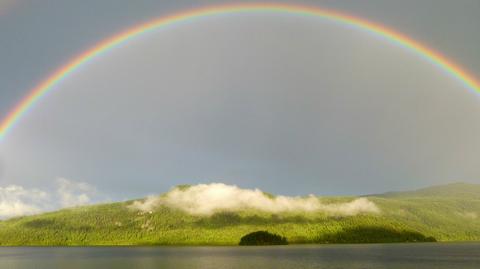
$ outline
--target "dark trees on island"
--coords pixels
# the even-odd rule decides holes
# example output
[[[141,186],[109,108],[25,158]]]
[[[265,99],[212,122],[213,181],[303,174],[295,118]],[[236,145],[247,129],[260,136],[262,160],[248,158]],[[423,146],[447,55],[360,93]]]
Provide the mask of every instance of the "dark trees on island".
[[[287,245],[288,243],[286,238],[276,234],[270,233],[266,231],[257,231],[248,234],[242,237],[239,244],[244,246],[249,245]]]

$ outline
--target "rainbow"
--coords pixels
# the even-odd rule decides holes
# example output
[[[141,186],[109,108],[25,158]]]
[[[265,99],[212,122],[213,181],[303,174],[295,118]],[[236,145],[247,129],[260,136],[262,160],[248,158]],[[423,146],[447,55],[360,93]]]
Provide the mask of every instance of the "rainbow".
[[[465,87],[480,94],[480,84],[473,76],[452,61],[430,48],[402,34],[384,26],[347,14],[316,7],[274,3],[248,3],[244,4],[223,5],[200,8],[163,17],[129,29],[103,41],[76,57],[56,71],[49,77],[32,90],[20,103],[16,105],[0,123],[0,140],[3,140],[5,136],[34,105],[60,82],[82,65],[103,53],[116,47],[117,45],[158,28],[181,22],[219,14],[228,14],[262,12],[277,13],[317,17],[356,27],[377,35],[386,39],[422,57],[443,70],[449,75],[463,83]]]

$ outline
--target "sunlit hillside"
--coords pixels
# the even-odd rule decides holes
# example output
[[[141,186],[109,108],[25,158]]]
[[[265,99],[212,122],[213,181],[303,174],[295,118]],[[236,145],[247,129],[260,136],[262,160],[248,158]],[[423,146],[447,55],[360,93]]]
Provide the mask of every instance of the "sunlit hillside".
[[[428,188],[410,192],[400,192],[362,197],[330,197],[326,198],[306,197],[291,200],[263,193],[259,196],[274,201],[267,207],[248,208],[243,200],[241,206],[234,204],[237,208],[221,210],[209,207],[200,207],[191,203],[182,207],[178,205],[180,200],[174,200],[177,206],[165,198],[172,197],[176,199],[193,187],[187,186],[178,187],[161,196],[140,200],[73,208],[32,216],[11,219],[0,222],[0,245],[237,245],[241,237],[251,232],[263,230],[285,236],[290,244],[301,243],[411,242],[432,241],[467,241],[480,240],[480,185],[459,183]]]

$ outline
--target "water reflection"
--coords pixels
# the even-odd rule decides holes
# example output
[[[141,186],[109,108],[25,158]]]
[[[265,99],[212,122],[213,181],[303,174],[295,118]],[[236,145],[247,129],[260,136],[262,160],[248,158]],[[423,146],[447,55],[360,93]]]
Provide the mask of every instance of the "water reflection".
[[[164,268],[187,269],[197,268],[201,269],[220,268],[259,268],[266,269],[293,268],[358,269],[370,268],[375,269],[385,268],[396,269],[412,268],[421,269],[451,269],[458,268],[467,269],[480,268],[480,244],[476,243],[452,244],[426,243],[424,244],[383,244],[361,245],[321,245],[262,247],[122,247],[116,248],[102,247],[80,248],[73,247],[63,248],[44,248],[26,247],[12,248],[8,247],[0,248],[0,268],[17,269],[36,268],[43,269],[66,268],[70,269],[85,268]]]

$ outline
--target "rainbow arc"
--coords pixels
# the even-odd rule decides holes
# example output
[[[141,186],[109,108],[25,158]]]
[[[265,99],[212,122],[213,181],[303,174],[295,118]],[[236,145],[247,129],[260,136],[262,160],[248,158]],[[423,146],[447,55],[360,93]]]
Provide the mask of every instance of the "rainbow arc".
[[[204,17],[222,14],[228,14],[262,12],[289,14],[301,16],[313,16],[357,27],[382,37],[426,59],[444,71],[452,77],[458,79],[467,89],[480,94],[480,83],[464,69],[434,50],[394,30],[358,17],[336,11],[313,7],[285,4],[268,3],[266,4],[242,4],[215,6],[191,10],[171,15],[134,27],[103,41],[81,54],[77,56],[56,71],[49,77],[37,86],[0,121],[0,140],[3,140],[6,135],[37,102],[54,88],[54,86],[67,77],[83,64],[99,56],[103,53],[114,48],[118,45],[155,29],[180,22],[191,21]]]

